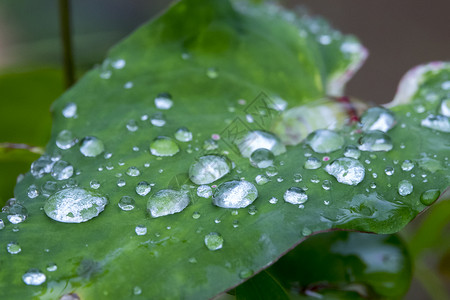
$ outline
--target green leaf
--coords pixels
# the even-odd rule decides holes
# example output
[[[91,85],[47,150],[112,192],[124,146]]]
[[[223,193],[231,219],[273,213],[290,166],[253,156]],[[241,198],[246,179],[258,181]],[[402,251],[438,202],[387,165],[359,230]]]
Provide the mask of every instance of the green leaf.
[[[244,281],[242,274],[257,272],[271,264],[305,237],[315,232],[336,229],[390,233],[398,231],[427,206],[420,202],[420,195],[430,189],[444,190],[448,185],[448,133],[425,128],[419,125],[427,113],[414,110],[415,103],[393,108],[397,124],[388,134],[393,141],[393,150],[386,152],[362,152],[359,161],[365,169],[365,180],[354,185],[341,184],[323,169],[345,154],[342,145],[331,153],[315,153],[304,143],[286,146],[276,142],[275,168],[257,169],[248,162],[248,147],[242,146],[243,134],[250,130],[269,130],[283,119],[283,106],[292,109],[338,91],[328,87],[337,74],[343,74],[363,58],[362,49],[351,37],[344,36],[306,17],[293,19],[291,14],[275,7],[244,7],[224,1],[183,0],[176,3],[163,15],[138,30],[112,50],[103,65],[86,74],[75,86],[54,103],[54,127],[45,155],[15,188],[16,203],[11,203],[0,216],[4,220],[11,219],[15,222],[23,218],[23,205],[28,211],[28,218],[20,224],[7,224],[0,237],[0,245],[5,248],[9,242],[19,243],[21,253],[1,256],[0,288],[8,299],[56,299],[67,293],[76,293],[82,299],[209,298]],[[213,160],[221,166],[204,175],[222,178],[210,183],[215,192],[214,203],[224,206],[231,204],[217,194],[231,186],[240,186],[250,191],[240,205],[245,206],[257,196],[253,204],[244,209],[224,209],[197,195],[197,186],[189,180],[189,170],[207,154],[217,155]],[[341,129],[333,144],[356,145],[363,132],[354,124]],[[283,201],[283,194],[292,187],[304,189],[308,198],[306,203],[294,205]],[[427,78],[444,82],[450,71],[446,64],[439,73],[426,73]],[[32,277],[25,275],[25,283],[35,277],[37,286],[25,286],[22,276],[31,268],[40,269],[46,280],[38,272]],[[316,157],[323,167],[312,170],[303,167],[309,155]],[[264,163],[272,154],[262,151],[258,159],[252,156],[252,164]],[[29,200],[27,190],[34,184],[39,190],[40,196]],[[413,170],[405,171],[400,167],[407,158],[414,164]],[[54,214],[49,212],[56,203],[70,204]],[[333,113],[316,116],[324,119],[324,128]],[[143,197],[146,186],[142,181],[151,184],[151,192]],[[57,271],[47,270],[48,264],[57,264]],[[386,167],[395,169],[391,177],[385,173]],[[328,44],[338,51],[321,51]],[[331,43],[320,41],[323,35],[329,36]],[[193,135],[192,141],[184,142],[189,136],[183,126]],[[302,191],[296,202],[307,200]],[[81,196],[85,207],[73,200]],[[65,224],[75,220],[86,221],[78,224]],[[434,111],[439,104],[435,101],[431,107]],[[348,42],[354,47],[341,47]],[[110,200],[104,207],[104,197]]]
[[[263,271],[254,277],[236,288],[235,295],[237,300],[245,300],[256,299],[267,300],[271,299],[284,300],[290,299],[288,292],[282,286],[269,272]]]

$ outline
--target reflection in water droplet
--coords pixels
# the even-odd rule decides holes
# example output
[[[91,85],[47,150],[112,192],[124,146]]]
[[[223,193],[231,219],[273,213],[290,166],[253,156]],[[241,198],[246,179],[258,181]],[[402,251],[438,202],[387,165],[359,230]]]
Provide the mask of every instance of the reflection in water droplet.
[[[338,158],[331,163],[325,167],[326,172],[335,177],[338,182],[349,185],[356,185],[360,183],[364,179],[365,173],[365,169],[363,165],[357,160],[350,158]]]
[[[43,284],[46,280],[46,275],[37,269],[29,269],[22,277],[23,282],[27,285],[31,285],[36,286]]]
[[[407,180],[403,180],[399,182],[398,187],[398,193],[402,196],[406,196],[412,193],[413,189],[413,185]]]
[[[405,162],[404,160],[401,166],[402,170],[407,172],[412,170],[414,168],[414,164],[413,162],[409,160],[405,160]]]
[[[308,197],[305,191],[301,188],[295,187],[291,187],[285,192],[283,197],[285,202],[286,202],[297,205],[305,203],[308,199]]]
[[[18,244],[14,242],[11,242],[7,244],[7,249],[8,253],[12,254],[16,254],[20,253],[22,249],[21,248]]]
[[[78,139],[74,136],[72,132],[68,130],[62,130],[58,135],[56,138],[56,143],[57,147],[63,150],[69,149],[75,145],[77,143]]]
[[[338,133],[330,130],[322,129],[321,130],[317,130],[308,135],[306,139],[306,144],[308,144],[314,152],[319,153],[328,153],[333,152],[342,148],[344,144],[344,138]]]
[[[103,142],[99,139],[95,137],[91,136],[84,137],[81,142],[80,151],[84,156],[89,157],[95,157],[104,152],[105,148]]]
[[[211,232],[205,236],[204,241],[207,248],[212,251],[218,250],[222,248],[223,246],[224,240],[221,234],[220,234],[216,232]]]
[[[206,198],[210,198],[212,195],[212,188],[207,185],[200,185],[197,189],[197,194],[199,197]]]
[[[286,151],[286,148],[276,136],[270,133],[256,130],[247,132],[243,137],[236,138],[234,142],[240,150],[242,156],[248,158],[255,150],[260,149],[265,149],[269,150],[276,156],[280,155]]]
[[[429,205],[433,204],[439,197],[440,195],[440,191],[437,189],[431,189],[422,193],[420,199],[421,203],[428,206]]]
[[[68,179],[73,176],[74,170],[73,166],[66,162],[61,160],[56,162],[55,162],[52,168],[51,175],[51,176],[57,180],[64,180]]]
[[[76,112],[77,114],[77,106],[76,104],[71,102],[72,103],[69,103],[63,108],[62,113],[65,118],[75,118],[77,117]]]
[[[147,227],[143,225],[139,225],[135,227],[135,233],[139,236],[141,236],[147,234]]]
[[[367,110],[361,117],[361,123],[363,131],[369,131],[378,130],[384,132],[386,132],[393,128],[395,124],[395,117],[393,113],[389,110],[381,107],[372,107]]]
[[[152,155],[159,156],[172,156],[178,153],[180,149],[179,148],[177,144],[170,138],[168,137],[160,136],[153,141],[150,146],[150,150]]]
[[[317,169],[321,167],[322,166],[322,162],[318,159],[315,157],[308,157],[306,161],[305,160],[304,168],[307,169]]]
[[[242,179],[241,181],[230,181],[220,184],[217,188],[214,193],[213,200],[213,204],[220,207],[225,208],[243,208],[253,203],[258,196],[258,192],[255,186],[251,183]]]
[[[168,93],[160,93],[155,99],[154,101],[157,108],[162,110],[166,110],[170,109],[173,105],[172,96]]]
[[[189,171],[189,176],[190,180],[196,184],[209,184],[223,177],[230,172],[230,167],[228,163],[226,158],[221,156],[215,155],[207,155],[199,158],[190,166]]]
[[[129,211],[134,209],[135,207],[135,201],[132,197],[128,196],[123,196],[118,203],[119,208],[124,211]]]
[[[59,222],[70,223],[78,223],[85,222],[99,215],[104,209],[107,203],[107,199],[99,195],[77,187],[67,188],[57,192],[48,198],[44,206],[44,210],[48,217]]]
[[[191,132],[185,127],[178,128],[174,135],[177,140],[183,142],[187,142],[191,141],[193,136]]]
[[[359,140],[359,149],[362,151],[390,151],[393,147],[392,141],[390,137],[384,133],[380,131],[367,131]]]
[[[157,192],[150,197],[147,203],[147,209],[152,217],[155,218],[167,215],[178,213],[185,209],[189,205],[190,201],[188,194],[184,191],[177,191],[168,189],[164,189]]]
[[[250,157],[250,161],[251,165],[257,168],[267,168],[271,166],[273,166],[274,159],[275,157],[273,153],[269,150],[262,148],[263,149],[258,149],[253,152]]]
[[[450,131],[450,118],[446,116],[442,115],[436,115],[430,114],[427,118],[422,120],[421,123],[422,126],[425,127],[439,131],[449,133]]]
[[[344,154],[345,157],[353,158],[354,159],[358,159],[360,157],[361,153],[359,149],[356,146],[350,145],[346,147]]]
[[[137,194],[141,196],[145,196],[146,195],[151,191],[151,187],[149,183],[145,181],[144,181],[137,183],[136,189],[135,189]]]

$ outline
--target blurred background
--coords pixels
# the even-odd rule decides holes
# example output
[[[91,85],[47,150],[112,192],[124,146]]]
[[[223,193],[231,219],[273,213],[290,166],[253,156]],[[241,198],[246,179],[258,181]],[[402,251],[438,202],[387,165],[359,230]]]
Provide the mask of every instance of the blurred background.
[[[355,34],[370,51],[369,59],[348,86],[347,94],[371,103],[385,103],[392,99],[401,76],[413,66],[435,60],[450,60],[450,24],[448,20],[450,0],[378,0],[374,1],[342,0],[281,0],[287,7],[305,6],[313,14],[322,15],[343,32]],[[13,0],[0,0],[0,142],[22,143],[43,148],[49,138],[51,123],[49,108],[52,103],[64,90],[61,63],[62,59],[59,32],[58,5],[56,0],[23,1]],[[162,11],[169,5],[170,1],[156,0],[77,0],[71,2],[75,64],[78,76],[104,59],[107,49],[131,32],[135,28]],[[450,205],[435,208],[416,220],[402,233],[411,248],[416,270],[412,288],[406,299],[449,299],[450,253],[449,236]],[[9,150],[0,148],[0,205],[13,195],[12,188],[19,173],[27,171],[31,162],[40,154],[24,150]],[[426,229],[421,231],[416,228],[424,228],[426,222]]]

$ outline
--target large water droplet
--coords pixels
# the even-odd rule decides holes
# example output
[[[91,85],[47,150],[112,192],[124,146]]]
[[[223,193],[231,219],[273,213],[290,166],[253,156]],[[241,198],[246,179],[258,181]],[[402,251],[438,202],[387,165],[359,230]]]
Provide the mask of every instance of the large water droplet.
[[[424,127],[430,128],[438,131],[445,132],[450,132],[450,118],[446,116],[442,115],[435,115],[431,114],[421,121],[421,125]]]
[[[407,180],[403,180],[399,182],[398,187],[398,193],[402,196],[406,196],[412,193],[413,189],[413,187],[412,183]]]
[[[14,242],[11,242],[7,244],[7,249],[8,253],[12,254],[16,254],[20,253],[22,249],[21,249],[20,245]]]
[[[213,182],[221,178],[230,172],[230,167],[228,162],[226,158],[221,156],[215,155],[207,155],[199,158],[190,166],[189,173],[189,179],[196,184],[208,184]]]
[[[159,156],[172,156],[178,153],[180,149],[179,148],[179,147],[174,140],[168,137],[160,136],[153,141],[150,146],[150,150],[152,155]]]
[[[135,201],[132,197],[128,196],[123,196],[118,203],[119,208],[124,211],[129,211],[134,209],[135,207]]]
[[[317,130],[308,135],[306,139],[306,143],[311,147],[314,152],[319,153],[328,153],[333,152],[342,148],[344,144],[344,138],[338,133],[331,130],[321,129],[323,130]]]
[[[305,162],[304,167],[305,169],[309,169],[311,170],[320,168],[322,166],[322,162],[318,159],[315,157],[308,157],[306,161]]]
[[[52,168],[51,175],[51,176],[57,180],[64,180],[68,179],[73,176],[74,170],[73,166],[68,163],[69,162],[61,161],[62,160],[55,162]]]
[[[144,181],[137,183],[136,189],[135,189],[137,194],[141,196],[145,196],[146,195],[151,191],[151,187],[149,183],[145,181]]]
[[[95,157],[104,152],[105,148],[103,142],[99,139],[95,137],[91,136],[87,136],[81,141],[80,150],[80,151],[84,156],[89,157]]]
[[[390,151],[393,147],[393,145],[390,137],[384,133],[380,131],[367,131],[359,140],[359,149],[362,151]]]
[[[378,130],[384,132],[386,132],[395,126],[395,117],[393,113],[389,110],[381,107],[372,107],[367,110],[361,117],[362,131],[369,131]]]
[[[360,183],[364,179],[365,173],[365,169],[363,165],[357,160],[350,158],[338,158],[331,163],[325,167],[326,172],[335,177],[338,182],[349,185],[356,185]]]
[[[273,166],[274,159],[275,157],[273,153],[269,150],[262,148],[263,149],[258,149],[253,152],[250,157],[250,161],[251,165],[257,168],[267,168],[271,166]]]
[[[437,189],[431,189],[422,193],[420,197],[420,200],[422,204],[427,205],[427,206],[432,204],[437,200],[440,195],[440,191]]]
[[[212,251],[218,250],[222,248],[224,240],[221,234],[216,232],[211,232],[205,236],[204,241],[207,248]]]
[[[75,145],[77,143],[78,139],[74,136],[72,132],[68,130],[62,130],[58,135],[56,139],[56,143],[57,147],[63,150],[69,149]]]
[[[23,282],[27,285],[39,286],[39,285],[43,284],[46,280],[46,275],[41,272],[40,270],[36,269],[29,269],[22,277]]]
[[[189,205],[190,201],[188,194],[184,191],[178,191],[167,189],[161,190],[151,196],[150,197],[147,203],[147,209],[152,217],[154,218],[168,215],[178,213],[185,209]]]
[[[99,215],[104,209],[107,203],[107,199],[99,195],[77,187],[70,187],[57,192],[48,198],[44,206],[44,210],[48,217],[59,222],[70,223],[78,223],[85,222]]]
[[[30,171],[32,175],[36,178],[40,178],[44,176],[45,174],[50,173],[53,166],[54,162],[49,156],[42,156],[37,160],[32,163]]]
[[[166,110],[170,109],[173,105],[172,96],[168,93],[160,93],[155,99],[155,104],[157,108],[162,110]]]
[[[241,181],[231,181],[225,182],[219,185],[214,193],[213,200],[213,204],[220,207],[225,208],[243,208],[253,203],[258,196],[258,192],[255,186],[251,183],[242,179]]]
[[[63,108],[62,113],[65,118],[76,118],[77,110],[77,106],[76,104],[71,102],[72,103],[69,103]]]
[[[182,127],[178,129],[177,130],[175,133],[175,138],[179,141],[183,142],[187,142],[191,141],[193,136],[191,132],[185,127]]]
[[[260,149],[265,149],[269,150],[276,156],[280,155],[286,151],[286,148],[276,136],[270,133],[262,131],[257,130],[248,132],[242,137],[236,138],[235,143],[240,151],[242,156],[248,158],[255,150]]]
[[[296,187],[291,187],[284,193],[283,197],[285,201],[286,202],[297,205],[305,203],[308,199],[308,197],[306,193],[303,189]]]

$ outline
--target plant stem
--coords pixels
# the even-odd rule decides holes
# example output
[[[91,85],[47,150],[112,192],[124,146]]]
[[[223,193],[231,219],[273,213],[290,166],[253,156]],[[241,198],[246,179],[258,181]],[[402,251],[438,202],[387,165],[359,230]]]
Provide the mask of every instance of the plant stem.
[[[70,7],[69,0],[59,0],[59,13],[60,17],[61,37],[63,52],[64,74],[66,89],[73,85],[75,81],[73,55],[72,49],[71,28],[70,11]]]

